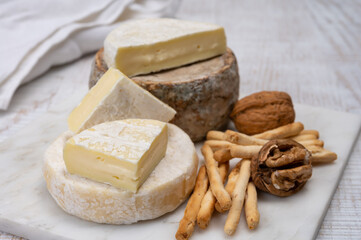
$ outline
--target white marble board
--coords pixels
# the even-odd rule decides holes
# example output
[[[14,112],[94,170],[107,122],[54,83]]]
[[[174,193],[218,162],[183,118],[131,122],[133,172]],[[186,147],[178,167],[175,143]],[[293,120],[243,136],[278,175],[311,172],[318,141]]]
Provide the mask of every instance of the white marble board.
[[[4,142],[0,144],[0,230],[31,239],[130,239],[134,240],[147,239],[173,239],[186,204],[181,205],[176,211],[154,220],[145,221],[130,225],[107,225],[88,222],[69,215],[60,209],[47,191],[41,168],[42,164],[43,152],[57,136],[67,128],[66,121],[67,115],[81,98],[80,94],[54,108]],[[350,155],[352,148],[360,130],[361,122],[361,116],[302,105],[296,105],[297,115],[296,120],[304,123],[306,129],[319,129],[321,139],[325,141],[325,148],[332,150],[338,154],[338,160],[332,164],[314,167],[313,176],[302,191],[295,195],[287,198],[280,198],[259,192],[259,208],[261,215],[260,225],[257,230],[251,231],[247,229],[243,213],[235,235],[231,237],[227,236],[223,233],[223,227],[227,214],[213,216],[211,223],[207,230],[196,229],[191,239],[275,239],[280,240],[285,239],[306,240],[315,238]]]

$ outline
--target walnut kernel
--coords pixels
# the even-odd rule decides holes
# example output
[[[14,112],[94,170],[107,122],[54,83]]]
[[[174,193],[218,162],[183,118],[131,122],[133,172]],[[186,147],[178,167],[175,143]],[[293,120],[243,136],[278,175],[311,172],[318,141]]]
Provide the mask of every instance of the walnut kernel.
[[[292,140],[286,139],[278,139],[270,141],[263,146],[259,152],[252,160],[251,168],[252,178],[255,184],[259,189],[277,196],[289,196],[299,191],[306,183],[308,179],[312,176],[311,153],[302,145]]]

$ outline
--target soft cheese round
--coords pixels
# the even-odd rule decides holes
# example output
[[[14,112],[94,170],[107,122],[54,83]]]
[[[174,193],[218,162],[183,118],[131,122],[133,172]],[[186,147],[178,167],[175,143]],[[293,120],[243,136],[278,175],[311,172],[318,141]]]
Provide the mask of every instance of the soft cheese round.
[[[210,130],[225,128],[228,122],[228,117],[232,110],[235,103],[238,99],[239,93],[239,77],[236,57],[230,49],[227,49],[226,53],[216,57],[184,66],[163,71],[149,74],[132,77],[131,79],[162,101],[171,107],[177,112],[172,122],[181,128],[190,136],[193,141],[198,141],[203,139]],[[96,55],[92,67],[89,83],[89,88],[95,85],[100,78],[108,69],[103,56],[104,49],[100,49]]]
[[[107,184],[93,181],[92,180],[68,173],[63,160],[63,148],[67,139],[68,139],[74,134],[69,131],[65,132],[45,151],[43,172],[49,192],[63,210],[70,214],[93,222],[113,224],[129,224],[142,220],[153,219],[158,217],[177,208],[189,195],[194,187],[198,164],[198,159],[194,145],[187,134],[173,124],[168,124],[168,144],[166,155],[160,162],[148,178],[136,193],[120,189]]]

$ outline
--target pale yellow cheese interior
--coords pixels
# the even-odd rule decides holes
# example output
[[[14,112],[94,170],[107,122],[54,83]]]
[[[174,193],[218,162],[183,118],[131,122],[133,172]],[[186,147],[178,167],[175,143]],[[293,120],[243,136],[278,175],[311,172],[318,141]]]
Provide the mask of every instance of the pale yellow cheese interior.
[[[71,113],[68,118],[69,129],[74,132],[78,132],[78,130],[86,120],[93,112],[96,107],[98,106],[105,96],[107,96],[121,75],[119,71],[107,71],[102,77],[99,81],[101,81],[97,88],[92,88],[86,95],[81,102]]]
[[[165,154],[167,146],[168,135],[167,130],[167,124],[156,120],[138,119],[130,119],[103,123],[83,131],[67,141],[64,150],[64,161],[69,173],[76,174],[100,182],[108,183],[114,186],[135,192],[147,178]]]
[[[131,76],[153,72],[176,67],[188,64],[222,54],[226,51],[226,39],[224,29],[217,25],[173,19],[143,19],[122,24],[121,26],[110,33],[107,37],[104,43],[104,59],[108,66],[117,68],[127,75]]]
[[[86,95],[81,102],[71,113],[68,118],[68,125],[70,130],[76,133],[93,126],[105,122],[130,118],[153,119],[165,122],[170,121],[174,116],[176,111],[139,86],[115,68],[110,68],[101,78],[97,83]]]

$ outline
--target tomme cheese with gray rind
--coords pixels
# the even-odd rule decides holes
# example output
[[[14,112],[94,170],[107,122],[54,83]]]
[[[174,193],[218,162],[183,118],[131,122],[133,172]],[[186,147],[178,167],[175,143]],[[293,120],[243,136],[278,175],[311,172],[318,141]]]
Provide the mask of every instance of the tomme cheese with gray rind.
[[[147,90],[156,97],[177,111],[177,113],[171,122],[175,124],[181,128],[190,136],[193,141],[198,141],[203,139],[209,130],[224,128],[228,122],[228,117],[239,95],[239,78],[236,58],[229,48],[226,53],[220,56],[185,66],[156,73],[134,77],[131,79]],[[101,48],[96,55],[92,68],[88,87],[92,87],[108,68],[103,59],[103,51]]]
[[[153,219],[173,210],[186,200],[194,187],[198,164],[198,160],[194,145],[188,136],[180,129],[174,125],[168,123],[168,145],[165,157],[160,162],[144,183],[136,193],[116,188],[108,184],[96,182],[67,172],[63,158],[63,148],[66,141],[73,136],[72,132],[68,131],[64,133],[45,151],[43,172],[47,185],[48,190],[59,206],[68,213],[89,221],[112,224],[129,224],[142,220]]]
[[[185,20],[161,18],[159,19],[142,19],[125,22],[111,32],[106,38],[104,42],[104,58],[107,66],[117,68],[128,76],[133,76],[162,70],[177,67],[216,56],[222,54],[226,51],[226,39],[223,27],[214,24],[186,21]]]

